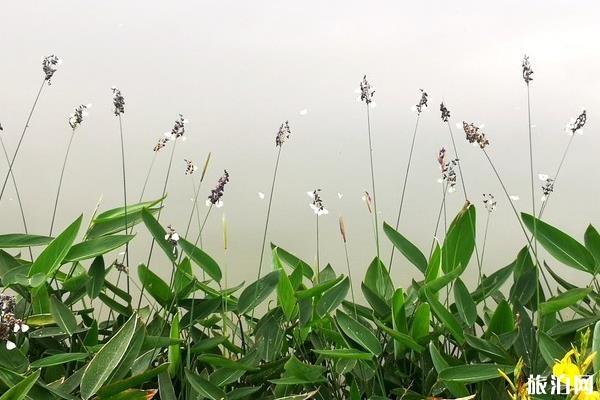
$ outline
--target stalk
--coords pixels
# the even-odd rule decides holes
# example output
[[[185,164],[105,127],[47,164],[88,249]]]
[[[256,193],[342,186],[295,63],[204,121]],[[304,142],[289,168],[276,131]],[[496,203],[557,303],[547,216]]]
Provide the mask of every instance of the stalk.
[[[55,220],[57,210],[61,191],[64,174],[66,167],[72,144],[75,133],[75,129],[73,129],[70,137],[65,155],[62,166],[59,181],[56,195],[55,199],[54,206],[51,223],[50,227],[49,236],[52,236]]]
[[[124,208],[125,228],[125,233],[128,234],[128,228],[127,199],[126,169],[125,152],[124,140],[121,114],[118,115],[119,125],[120,139],[121,149],[122,169],[123,191]],[[131,267],[130,266],[129,259],[129,245],[130,244],[126,243],[125,252],[125,257],[127,268]],[[127,273],[127,293],[130,294],[130,279]]]
[[[370,165],[371,181],[373,200],[374,213],[375,231],[375,235],[377,255],[378,259],[380,258],[379,228],[378,220],[377,207],[377,198],[375,186],[375,178],[373,156],[372,135],[371,131],[370,114],[369,103],[366,104],[367,124],[368,131],[369,153]]]

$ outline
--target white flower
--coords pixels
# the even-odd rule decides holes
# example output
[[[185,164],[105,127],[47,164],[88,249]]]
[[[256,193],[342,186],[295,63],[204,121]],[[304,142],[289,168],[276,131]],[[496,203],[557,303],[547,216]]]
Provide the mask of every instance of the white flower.
[[[547,199],[547,195],[546,197],[545,195],[541,197],[541,202],[545,202]]]
[[[306,192],[308,196],[309,197],[312,199],[314,199],[314,192],[312,191],[308,191]]]
[[[307,115],[308,111],[305,107],[304,109],[303,109],[299,111],[299,115],[303,116]]]
[[[318,216],[327,215],[329,211],[326,209],[322,208],[322,209],[311,203],[308,203],[312,210],[313,208],[314,213],[318,215]]]
[[[342,199],[343,198],[343,194],[338,192],[337,195],[339,199]]]
[[[15,333],[19,332],[19,331],[24,333],[28,331],[29,330],[29,326],[23,323],[15,323],[14,327],[13,328],[13,332]]]
[[[541,181],[547,181],[549,177],[547,174],[539,174],[538,176]]]
[[[448,188],[448,193],[454,193],[456,190],[457,189],[453,186],[452,186]]]
[[[222,200],[218,200],[214,205],[215,207],[219,208],[223,207],[224,204]]]
[[[8,350],[12,350],[16,348],[16,344],[9,340],[7,340],[6,343],[6,349]]]
[[[511,195],[509,196],[511,200],[516,201],[520,200],[520,197],[517,195]]]
[[[377,107],[377,103],[373,102],[371,102],[370,105],[371,108],[375,108]]]
[[[258,196],[261,200],[265,198],[265,194],[261,192],[258,192]]]

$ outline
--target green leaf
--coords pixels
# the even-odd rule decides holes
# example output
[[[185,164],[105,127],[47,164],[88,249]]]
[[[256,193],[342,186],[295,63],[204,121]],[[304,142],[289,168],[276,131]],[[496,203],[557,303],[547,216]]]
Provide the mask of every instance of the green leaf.
[[[144,265],[140,264],[138,267],[138,276],[141,282],[151,296],[160,304],[164,307],[167,307],[171,302],[173,295],[168,284],[164,282],[161,278]]]
[[[183,251],[187,254],[190,259],[210,276],[214,281],[220,282],[222,277],[222,273],[220,268],[216,261],[207,254],[197,247],[191,243],[180,237],[179,244]]]
[[[468,290],[465,285],[459,277],[454,284],[454,295],[459,315],[466,325],[472,327],[477,317],[477,311],[476,306]]]
[[[443,357],[439,351],[436,347],[433,342],[429,342],[429,347],[430,353],[435,370],[439,374],[443,370],[449,367],[448,363]],[[453,395],[457,397],[465,397],[469,395],[469,393],[464,384],[452,382],[445,382],[444,384]]]
[[[584,242],[585,246],[588,250],[593,256],[595,260],[596,264],[596,270],[598,270],[600,263],[600,233],[591,225],[589,225],[585,232],[584,237]]]
[[[297,311],[297,306],[294,289],[287,274],[283,269],[283,267],[278,255],[278,249],[274,247],[272,254],[274,266],[276,270],[280,271],[279,280],[277,287],[277,295],[279,303],[285,316],[288,321],[292,320],[293,316]]]
[[[323,295],[317,302],[316,306],[317,314],[321,317],[327,315],[338,307],[344,300],[350,288],[350,280],[346,277],[339,283],[326,291]]]
[[[146,209],[142,209],[141,213],[141,217],[146,227],[151,234],[155,241],[161,248],[165,254],[171,261],[175,261],[177,256],[172,243],[171,243],[165,238],[166,232],[164,228],[160,224],[154,216]]]
[[[515,366],[496,364],[470,364],[468,365],[464,365],[449,367],[442,370],[439,374],[439,379],[449,382],[468,383],[473,383],[491,380],[496,378],[500,378],[499,369],[506,373],[512,373]]]
[[[66,333],[71,336],[76,332],[77,328],[77,323],[75,317],[72,313],[68,307],[67,307],[59,300],[55,296],[51,296],[50,301],[50,310],[53,317],[58,326]]]
[[[551,298],[547,301],[539,304],[539,310],[542,315],[547,315],[551,313],[559,311],[577,303],[587,296],[590,292],[592,288],[576,288],[567,291]]]
[[[496,271],[489,276],[483,278],[481,283],[477,289],[472,293],[472,297],[475,303],[479,303],[488,297],[499,289],[506,281],[512,273],[515,266],[515,261],[507,266],[500,269]]]
[[[320,296],[326,291],[333,287],[343,280],[345,278],[341,275],[337,277],[337,278],[320,283],[319,283],[308,289],[296,291],[296,297],[300,300],[307,299]]]
[[[112,209],[101,213],[95,217],[94,222],[99,222],[117,219],[124,217],[125,215],[130,216],[133,214],[140,213],[144,208],[148,209],[154,206],[163,201],[166,197],[166,196],[159,199],[150,201],[133,204]]]
[[[144,384],[150,381],[155,377],[168,370],[168,364],[164,363],[157,367],[149,369],[141,373],[119,381],[103,386],[98,392],[98,394],[102,399],[122,393],[127,390]],[[150,397],[143,397],[143,399],[147,399]]]
[[[185,369],[185,375],[187,380],[190,384],[194,390],[196,390],[199,394],[212,400],[221,400],[226,398],[226,394],[220,388],[209,381],[203,378],[187,369]]]
[[[278,285],[280,271],[275,270],[266,275],[257,281],[256,281],[244,289],[239,298],[237,307],[238,313],[243,314],[253,309],[268,297]]]
[[[33,361],[30,365],[31,368],[43,368],[52,366],[59,365],[70,362],[86,359],[90,355],[87,353],[63,353],[61,354],[57,354],[46,357]]]
[[[241,361],[237,360],[237,361],[226,357],[214,354],[203,354],[198,357],[199,361],[206,363],[218,368],[222,368],[234,370],[240,370],[247,371],[254,370],[256,369],[245,364]]]
[[[40,376],[40,370],[33,373],[12,387],[1,396],[0,395],[0,400],[20,400],[25,398],[37,380]]]
[[[417,352],[422,352],[425,348],[416,342],[413,338],[406,334],[400,332],[396,330],[390,328],[381,322],[376,319],[375,324],[381,329],[389,335],[396,341],[401,344]]]
[[[466,334],[465,337],[467,344],[474,349],[489,357],[493,361],[503,363],[512,362],[510,354],[500,346],[487,340],[474,336]]]
[[[386,301],[390,300],[394,292],[394,288],[387,269],[380,260],[376,256],[371,263],[368,268],[365,276],[364,283],[372,292],[376,294],[382,299]]]
[[[379,355],[382,350],[379,340],[375,336],[372,331],[354,319],[343,312],[339,310],[336,313],[336,319],[339,326],[343,333],[366,350],[375,355]]]
[[[158,378],[159,392],[161,400],[177,400],[177,398],[173,386],[172,382],[168,373],[164,372],[159,374]]]
[[[556,360],[560,359],[564,356],[566,352],[564,348],[548,335],[547,333],[540,331],[539,334],[539,347],[540,353],[548,366],[553,366]]]
[[[65,258],[63,262],[74,262],[88,259],[105,254],[124,245],[136,236],[133,235],[113,235],[109,236],[106,236],[85,241],[72,246]]]
[[[600,321],[595,324],[593,333],[592,352],[597,352],[593,362],[593,369],[595,374],[600,373]]]
[[[439,319],[443,325],[451,334],[455,338],[459,344],[463,344],[465,340],[463,330],[459,322],[435,297],[429,291],[425,291],[425,295],[430,306],[433,312]]]
[[[181,350],[179,342],[180,338],[180,334],[179,313],[176,313],[173,318],[171,322],[170,333],[170,338],[176,342],[170,345],[168,349],[168,360],[169,362],[168,371],[171,377],[173,377],[177,374],[179,367],[181,363]]]
[[[353,349],[340,349],[326,350],[322,350],[312,349],[313,352],[326,358],[338,359],[355,360],[370,360],[374,357],[372,353],[361,352]]]
[[[509,304],[506,300],[502,300],[498,305],[489,323],[487,333],[488,335],[492,333],[499,335],[513,331],[515,327],[515,323],[513,314],[511,308]]]
[[[94,220],[86,234],[87,239],[91,239],[116,233],[123,231],[127,228],[129,229],[136,225],[142,221],[142,212],[140,210],[135,212],[130,213],[126,216],[121,216],[113,218],[98,220]],[[152,214],[157,213],[161,208],[148,208],[147,211]]]
[[[562,263],[573,268],[594,274],[596,266],[596,262],[594,258],[586,248],[574,239],[560,230],[526,213],[521,213],[522,219],[527,227],[535,236],[541,245],[555,258]]]
[[[40,254],[33,263],[30,268],[28,276],[32,277],[37,274],[42,274],[48,277],[52,276],[59,267],[69,251],[76,237],[80,227],[82,219],[82,216],[80,216],[50,243]]]
[[[0,236],[0,248],[18,248],[40,246],[47,245],[54,239],[51,237],[37,235],[21,234],[5,234]]]
[[[101,387],[119,363],[127,350],[135,332],[137,325],[137,316],[134,314],[104,346],[98,351],[94,357],[88,364],[82,377],[80,390],[82,398],[86,400],[92,397]]]
[[[427,268],[427,260],[421,251],[407,239],[388,224],[384,222],[383,228],[385,233],[394,246],[415,266],[425,275]]]
[[[442,270],[447,273],[456,269],[464,270],[467,266],[474,250],[475,244],[475,236],[476,216],[475,207],[471,204],[467,203],[464,208],[460,211],[451,224],[446,235],[442,248]]]
[[[312,279],[314,275],[314,272],[307,262],[305,262],[299,258],[282,248],[271,243],[271,249],[277,247],[280,258],[284,263],[294,270],[300,269],[305,277],[309,279]]]
[[[102,256],[97,256],[91,264],[89,271],[89,275],[91,279],[87,283],[87,294],[91,299],[95,299],[99,295],[102,290],[104,286],[105,274],[106,273],[105,268],[104,260]]]
[[[426,303],[422,303],[416,308],[410,329],[410,336],[418,341],[422,338],[427,337],[429,334],[430,321],[431,317],[430,306]]]

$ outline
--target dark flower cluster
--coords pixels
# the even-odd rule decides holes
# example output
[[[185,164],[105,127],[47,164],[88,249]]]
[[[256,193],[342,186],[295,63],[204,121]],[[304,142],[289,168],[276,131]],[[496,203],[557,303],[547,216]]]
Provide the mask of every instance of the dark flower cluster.
[[[455,167],[459,164],[459,159],[457,158],[446,161],[446,150],[443,146],[438,153],[437,160],[441,170],[442,176],[442,182],[445,181],[448,183],[448,191],[452,193],[455,191],[455,187],[457,182],[457,175],[455,171]]]
[[[277,133],[275,143],[276,141],[276,147],[281,147],[286,140],[287,139],[289,139],[291,132],[288,121],[284,121],[286,122],[282,123]]]
[[[450,117],[450,112],[447,108],[443,102],[440,104],[441,118],[443,122],[448,122],[448,121]]]
[[[522,73],[524,81],[528,84],[534,79],[531,76],[533,73],[529,59],[530,58],[526,55],[525,55],[522,62]]]
[[[198,168],[192,161],[185,159],[184,159],[186,166],[185,175],[190,175],[194,173]]]
[[[554,182],[555,180],[553,178],[547,177],[544,182],[544,184],[542,187],[542,191],[544,196],[543,200],[544,199],[551,194],[554,190]]]
[[[52,54],[42,58],[42,65],[43,71],[45,75],[45,82],[46,80],[50,86],[51,83],[51,79],[58,68],[62,61],[56,55]]]
[[[155,152],[159,151],[166,146],[166,144],[170,141],[169,138],[165,137],[163,137],[159,139],[157,143],[154,147],[153,150]]]
[[[587,119],[587,115],[586,110],[583,110],[577,118],[571,120],[567,125],[567,130],[571,133],[569,134],[574,134],[582,129],[586,123]]]
[[[484,206],[489,213],[495,211],[497,203],[493,195],[491,194],[483,194],[483,202]]]
[[[222,203],[221,199],[224,193],[225,186],[229,181],[229,173],[224,169],[224,176],[220,177],[215,188],[211,192],[208,198],[208,202],[213,205],[219,207]]]
[[[482,149],[484,149],[489,145],[489,141],[479,127],[472,123],[467,123],[463,120],[463,128],[466,135],[466,138],[469,143],[476,144]]]
[[[415,107],[416,110],[418,114],[421,114],[422,110],[423,111],[426,107],[427,109],[428,95],[423,89],[420,89],[421,93],[421,97],[418,103]]]
[[[20,331],[25,333],[29,328],[23,321],[15,317],[15,308],[16,304],[14,296],[8,295],[0,295],[0,342],[6,342],[6,348],[10,350],[17,346],[10,340],[12,334]]]
[[[76,107],[75,106],[74,112],[70,115],[69,119],[69,123],[70,127],[74,130],[82,123],[84,117],[88,115],[86,110],[92,106],[89,104],[85,105],[83,104]]]
[[[119,116],[123,114],[124,113],[124,109],[125,101],[120,90],[116,87],[112,87],[111,89],[113,93],[113,98],[114,112],[115,116]]]
[[[306,193],[312,198],[312,202],[310,204],[311,209],[319,216],[328,214],[328,210],[325,209],[324,204],[320,196],[321,189],[316,189],[311,192]]]
[[[360,82],[361,100],[361,101],[365,101],[367,105],[371,103],[372,101],[373,96],[375,92],[372,88],[370,84],[367,80],[365,74],[363,78],[364,79]]]
[[[185,132],[185,125],[187,121],[183,116],[182,114],[179,114],[179,118],[175,121],[174,125],[171,131],[171,135],[173,139],[177,139],[183,136]]]

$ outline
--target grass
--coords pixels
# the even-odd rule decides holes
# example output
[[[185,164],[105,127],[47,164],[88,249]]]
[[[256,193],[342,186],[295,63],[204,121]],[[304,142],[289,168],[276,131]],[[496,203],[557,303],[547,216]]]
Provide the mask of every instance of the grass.
[[[518,213],[502,176],[487,149],[494,144],[478,125],[462,122],[465,137],[482,152],[481,163],[497,179],[518,223],[523,246],[508,265],[484,275],[486,249],[488,229],[497,221],[491,215],[496,203],[490,194],[481,208],[464,183],[468,171],[459,158],[448,107],[440,105],[442,128],[447,127],[455,157],[449,160],[445,149],[440,150],[441,200],[431,248],[420,250],[400,228],[403,199],[394,226],[378,219],[370,107],[375,93],[365,76],[361,83],[361,97],[366,106],[368,150],[372,197],[364,195],[372,215],[376,247],[372,260],[360,282],[353,282],[352,244],[343,218],[338,219],[344,254],[340,269],[321,263],[320,248],[333,245],[320,239],[319,220],[327,214],[320,189],[310,192],[315,219],[316,262],[308,262],[292,250],[273,245],[265,258],[270,226],[283,145],[292,133],[286,121],[275,137],[276,154],[255,281],[231,288],[227,231],[232,229],[222,217],[224,263],[220,265],[203,245],[202,234],[211,213],[223,204],[230,178],[226,170],[207,197],[204,216],[198,207],[211,154],[206,157],[198,182],[194,163],[186,160],[186,174],[190,175],[193,202],[183,234],[160,223],[178,142],[184,139],[186,122],[180,114],[171,131],[157,143],[137,203],[129,203],[132,184],[127,178],[124,98],[113,88],[113,100],[119,124],[121,178],[122,203],[109,210],[96,210],[90,218],[79,217],[60,232],[54,227],[70,146],[63,161],[49,236],[28,233],[25,213],[21,211],[25,233],[0,233],[0,399],[233,399],[414,399],[433,398],[524,399],[529,376],[546,376],[566,366],[581,375],[598,371],[600,361],[593,352],[600,351],[600,282],[600,234],[591,224],[583,234],[583,243],[542,218],[554,185],[538,210],[535,205],[534,143],[531,137],[531,118],[528,112],[529,169],[523,176],[530,181],[533,201],[531,213]],[[389,240],[405,265],[414,268],[418,275],[412,282],[394,282],[389,273],[393,259],[386,266],[379,254],[381,240]],[[41,92],[57,70],[51,59],[44,62],[45,78],[13,155],[5,149],[7,167],[4,188],[9,179],[17,190],[15,162]],[[158,152],[170,146],[169,162],[160,199],[147,199],[146,190]],[[585,111],[569,124],[570,137],[551,183],[555,184],[576,134],[588,120]],[[400,199],[405,197],[421,112],[427,105],[427,94],[422,91]],[[148,256],[136,261],[129,250],[143,241],[133,234],[145,230],[153,237]],[[557,264],[589,276],[589,284],[580,288],[554,271]],[[447,203],[448,191],[459,185],[465,205],[455,214]],[[84,116],[76,110],[71,119],[72,139]],[[476,267],[478,282],[470,288],[462,280]],[[160,266],[170,268],[167,282],[154,272]],[[484,211],[484,230],[478,233],[477,210]],[[133,299],[132,287],[139,289],[139,299]],[[353,290],[360,286],[362,300]],[[265,273],[266,257],[272,261]],[[190,190],[171,186],[170,191]]]

